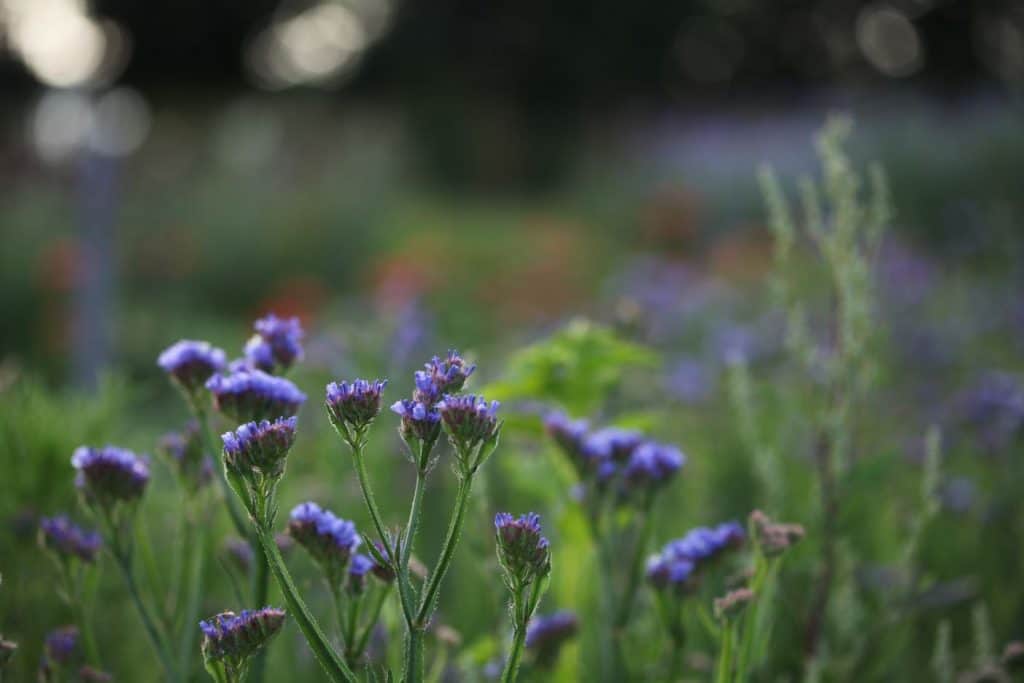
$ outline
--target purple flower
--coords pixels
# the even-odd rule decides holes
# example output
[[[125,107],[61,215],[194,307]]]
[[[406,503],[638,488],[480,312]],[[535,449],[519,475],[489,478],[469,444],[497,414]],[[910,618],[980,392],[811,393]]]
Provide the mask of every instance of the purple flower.
[[[600,459],[609,459],[618,463],[624,463],[628,461],[633,453],[644,441],[643,435],[637,431],[613,427],[606,427],[590,434],[584,441],[584,447],[593,458]]]
[[[578,619],[574,612],[562,610],[549,615],[537,615],[531,619],[527,628],[525,640],[526,648],[534,652],[537,663],[543,666],[550,666],[555,660],[562,645],[577,634],[579,627]]]
[[[288,531],[298,544],[305,548],[319,565],[333,585],[340,585],[350,561],[361,543],[361,539],[353,522],[342,519],[329,510],[323,509],[314,502],[304,502],[291,510]]]
[[[686,462],[685,456],[675,447],[648,441],[638,446],[632,453],[624,470],[624,476],[627,483],[630,487],[651,489],[666,483]]]
[[[414,439],[428,442],[436,440],[439,433],[441,416],[440,412],[431,405],[408,399],[402,399],[392,404],[391,410],[402,417],[400,430],[403,438],[407,440]]]
[[[666,390],[674,397],[687,404],[700,404],[709,399],[715,390],[715,379],[711,370],[706,363],[691,359],[684,359],[679,361],[668,371],[665,381]]]
[[[286,370],[303,357],[302,341],[304,333],[298,318],[280,318],[272,313],[254,322],[255,334],[247,343],[244,350],[247,363],[251,366],[269,373],[279,370]]]
[[[239,422],[294,416],[307,397],[290,381],[269,375],[259,370],[246,370],[227,375],[217,374],[209,379],[205,386],[213,393],[215,405],[220,412]]]
[[[339,383],[333,382],[326,386],[326,404],[329,416],[333,424],[344,433],[346,428],[361,432],[377,417],[381,408],[381,396],[388,380],[377,380],[371,381],[357,379],[350,383],[345,381]]]
[[[97,501],[106,508],[118,502],[131,502],[137,500],[143,493],[149,480],[149,468],[146,461],[131,451],[109,445],[101,448],[95,448],[83,446],[76,449],[71,459],[72,466],[77,470],[76,485],[89,499]]]
[[[164,350],[158,358],[158,365],[166,372],[188,393],[195,393],[215,373],[224,369],[226,362],[226,355],[221,349],[214,347],[205,341],[181,340]]]
[[[681,594],[687,592],[693,587],[696,573],[706,564],[712,561],[729,549],[741,545],[746,537],[742,526],[735,522],[726,522],[713,527],[699,527],[692,530],[681,538],[670,542],[662,549],[661,553],[649,558],[647,565],[647,578],[658,589],[671,587]]]
[[[368,556],[357,552],[352,558],[348,571],[348,579],[347,588],[350,593],[354,595],[358,595],[365,591],[367,576],[372,571],[373,571],[376,563]]]
[[[43,517],[40,522],[40,541],[43,547],[54,552],[63,560],[77,558],[84,562],[91,563],[95,561],[96,556],[102,545],[101,535],[94,531],[87,531],[76,525],[65,515],[60,515],[53,517]]]
[[[955,415],[961,423],[974,433],[982,446],[990,452],[995,452],[1003,449],[1024,433],[1024,389],[1016,377],[1008,373],[991,372],[983,375],[966,391],[962,392],[954,403]]]
[[[250,476],[254,471],[271,478],[279,477],[283,474],[287,455],[294,443],[296,431],[297,418],[293,417],[279,418],[273,421],[250,422],[240,426],[233,432],[227,432],[222,435],[224,458],[226,467],[244,476]]]
[[[276,608],[267,607],[254,611],[244,610],[238,615],[232,612],[223,612],[207,620],[201,621],[199,625],[203,635],[202,652],[207,663],[225,660],[236,670],[244,667],[247,659],[261,649],[280,631],[285,619],[285,611]]]
[[[248,541],[240,537],[228,537],[223,544],[223,550],[224,554],[243,574],[247,574],[250,570],[254,560],[254,554],[253,549]]]
[[[590,426],[589,421],[582,419],[575,420],[560,412],[551,412],[544,416],[543,422],[545,430],[562,450],[574,460],[582,458],[583,454],[583,443]]]
[[[510,589],[514,590],[546,575],[550,570],[550,557],[549,542],[542,534],[539,515],[535,513],[526,513],[517,518],[508,513],[503,512],[496,515],[494,522],[496,530],[496,541],[498,559],[505,572],[505,577]]]
[[[48,633],[45,639],[44,648],[45,659],[49,662],[62,667],[69,664],[79,657],[79,629],[75,626],[64,626]]]
[[[436,406],[444,426],[456,447],[464,452],[475,448],[493,439],[499,426],[496,415],[500,404],[496,401],[487,402],[484,398],[471,395],[457,396],[447,395]]]
[[[468,378],[474,371],[476,366],[469,364],[454,350],[450,350],[444,360],[436,356],[425,366],[425,371],[419,371],[415,373],[414,378],[416,389],[414,399],[419,402],[431,405],[446,394],[450,394],[460,391]]]
[[[690,531],[681,538],[673,541],[665,546],[664,553],[675,557],[682,558],[698,563],[709,561],[728,549],[742,544],[745,537],[745,533],[741,525],[736,522],[726,522],[713,527],[698,527]]]

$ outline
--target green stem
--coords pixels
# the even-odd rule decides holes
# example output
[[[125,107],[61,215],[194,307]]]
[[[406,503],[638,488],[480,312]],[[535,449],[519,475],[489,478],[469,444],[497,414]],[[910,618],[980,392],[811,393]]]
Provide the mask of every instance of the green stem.
[[[423,644],[424,630],[414,627],[407,629],[406,635],[403,683],[422,683],[424,679]]]
[[[525,625],[517,625],[514,631],[512,647],[501,678],[501,683],[513,683],[517,678],[524,647],[526,630]]]
[[[720,655],[716,675],[716,683],[729,683],[732,666],[732,644],[734,628],[731,624],[723,624],[722,638]]]
[[[365,651],[374,627],[376,624],[386,599],[390,592],[390,586],[388,585],[378,590],[374,601],[369,611],[369,620],[353,651],[353,655],[357,660]]]
[[[771,562],[758,553],[755,560],[755,571],[750,586],[756,598],[746,611],[742,618],[741,632],[737,654],[737,680],[744,681],[753,647],[754,638],[758,635],[759,615],[764,598],[763,592],[765,584],[771,569]]]
[[[121,571],[124,580],[137,611],[142,621],[148,637],[163,667],[167,680],[172,681],[180,680],[179,676],[172,659],[166,647],[164,638],[161,636],[155,621],[144,601],[140,593],[132,571],[130,559],[119,552],[114,552],[115,563]]]
[[[326,637],[296,588],[273,537],[269,530],[257,525],[256,535],[263,549],[269,566],[285,598],[292,616],[295,620],[319,663],[333,683],[356,683],[357,679],[351,670],[331,647]]]
[[[668,681],[671,683],[677,680],[681,672],[683,660],[683,655],[685,651],[685,634],[681,631],[671,637],[671,648],[672,648],[669,668],[668,673]]]
[[[643,570],[643,563],[653,526],[652,522],[653,494],[648,495],[643,507],[641,527],[628,570],[625,592],[619,605],[614,624],[617,631],[623,629],[627,625],[638,588],[641,582]]]
[[[358,619],[362,601],[362,596],[350,596],[349,598],[345,644],[346,655],[350,663],[355,663],[354,648],[358,624]]]
[[[401,550],[400,565],[402,571],[408,578],[408,566],[412,554],[412,550],[422,515],[423,494],[426,487],[426,471],[418,469],[412,502],[410,506],[409,516],[403,536],[403,542]]]
[[[198,619],[203,587],[203,575],[205,555],[206,525],[201,519],[196,522],[189,522],[190,534],[189,545],[191,549],[192,559],[188,581],[184,617],[179,636],[179,669],[188,679],[192,657],[192,650],[193,644],[196,640],[196,626]]]
[[[268,601],[270,573],[267,560],[263,553],[258,552],[258,548],[254,548],[253,558],[254,568],[253,584],[254,608],[261,608],[267,605]],[[264,648],[254,656],[250,680],[254,683],[262,683],[265,673],[267,650]]]
[[[441,584],[453,558],[454,554],[461,532],[472,486],[473,474],[468,472],[460,481],[455,506],[440,557],[434,570],[430,576],[414,622],[419,628],[425,628],[431,612]]]

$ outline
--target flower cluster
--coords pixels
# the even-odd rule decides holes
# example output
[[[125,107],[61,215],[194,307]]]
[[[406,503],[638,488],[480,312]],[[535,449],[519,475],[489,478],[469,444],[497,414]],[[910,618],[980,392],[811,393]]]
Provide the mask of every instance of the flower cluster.
[[[482,396],[466,395],[460,396],[446,395],[437,405],[437,409],[440,414],[442,422],[455,448],[457,455],[467,454],[474,449],[493,440],[498,432],[499,424],[496,415],[500,404],[496,401],[487,402]]]
[[[377,380],[371,381],[357,379],[350,383],[345,381],[329,383],[326,388],[326,406],[331,422],[341,433],[352,436],[351,432],[360,433],[368,427],[380,412],[382,393],[387,384],[387,380]]]
[[[581,480],[602,490],[614,488],[623,499],[636,492],[653,491],[670,481],[687,460],[678,448],[649,440],[641,433],[633,430],[611,427],[590,431],[590,424],[584,420],[574,420],[562,413],[554,412],[544,417],[544,425],[547,432],[568,458]]]
[[[194,492],[211,482],[214,473],[212,462],[205,452],[199,425],[196,421],[189,421],[181,432],[171,432],[162,436],[157,450],[171,465],[183,485],[189,490]]]
[[[43,547],[53,552],[63,561],[76,558],[87,563],[93,563],[102,545],[102,539],[98,532],[85,530],[75,524],[65,515],[59,515],[54,517],[43,517],[40,522],[40,542]]]
[[[416,440],[427,443],[433,443],[439,435],[441,415],[439,411],[432,405],[409,399],[403,399],[393,403],[390,409],[401,417],[400,433],[407,443]]]
[[[332,586],[340,586],[356,550],[361,545],[361,539],[353,522],[342,519],[329,510],[323,509],[314,502],[304,502],[291,510],[288,531],[290,536],[309,553],[321,568]]]
[[[559,651],[564,643],[576,635],[579,629],[578,617],[573,612],[562,610],[549,615],[538,615],[531,620],[526,631],[525,642],[526,647],[533,652],[537,663],[542,666],[547,666],[553,663]]]
[[[202,653],[207,662],[223,662],[236,671],[243,671],[248,659],[267,644],[280,630],[284,622],[285,612],[277,608],[266,607],[255,611],[243,610],[239,615],[232,612],[223,612],[207,620],[201,621],[199,625],[203,634]]]
[[[95,500],[103,507],[107,508],[119,502],[129,503],[135,501],[143,494],[150,477],[149,466],[145,459],[128,450],[111,446],[95,448],[83,446],[75,450],[71,459],[72,466],[77,470],[76,485],[86,496],[88,500]]]
[[[75,626],[63,626],[47,634],[44,645],[44,657],[48,661],[61,666],[70,664],[80,656],[79,648],[80,640],[79,629]]]
[[[205,341],[181,340],[163,351],[158,358],[158,364],[187,394],[194,395],[212,375],[223,370],[226,365],[226,355],[221,349],[214,347]]]
[[[474,372],[476,366],[465,361],[456,350],[449,350],[445,358],[433,357],[431,361],[425,365],[425,370],[416,372],[414,376],[416,389],[413,399],[420,403],[431,405],[435,403],[445,395],[455,393],[461,390],[469,376]]]
[[[271,313],[255,322],[254,327],[256,334],[249,339],[244,348],[245,361],[248,366],[270,373],[287,370],[303,357],[302,340],[305,335],[298,318],[281,318]]]
[[[366,555],[358,553],[353,556],[349,565],[348,574],[347,590],[354,595],[359,595],[365,592],[367,576],[374,571],[376,564],[373,559]]]
[[[231,471],[246,477],[251,477],[258,474],[271,479],[277,479],[283,474],[288,453],[295,441],[297,418],[293,417],[279,418],[273,421],[250,422],[240,426],[233,432],[228,432],[222,435],[225,466]]]
[[[505,573],[506,582],[513,591],[546,576],[551,569],[549,542],[542,534],[539,515],[535,513],[526,513],[517,518],[504,512],[496,514],[494,522],[496,530],[497,550],[498,559]]]
[[[259,370],[240,370],[227,375],[221,374],[214,375],[207,381],[206,386],[213,395],[215,407],[222,413],[240,423],[249,421],[262,420],[293,416],[307,398],[293,383],[285,379],[273,376]]]
[[[745,537],[742,527],[737,522],[728,522],[712,527],[699,527],[690,531],[684,536],[668,543],[661,552],[648,560],[647,569],[648,580],[658,589],[671,587],[681,593],[691,588],[697,571],[727,551],[742,544]]]

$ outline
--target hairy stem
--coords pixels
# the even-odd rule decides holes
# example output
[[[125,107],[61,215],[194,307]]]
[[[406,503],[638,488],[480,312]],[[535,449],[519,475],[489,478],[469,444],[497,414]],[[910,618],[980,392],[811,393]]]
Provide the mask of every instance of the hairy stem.
[[[357,679],[354,674],[329,644],[328,640],[299,593],[281,556],[272,533],[262,526],[256,525],[256,534],[267,560],[268,565],[284,596],[292,616],[299,627],[318,662],[333,683],[356,683]]]
[[[440,556],[434,570],[430,576],[414,622],[419,628],[425,628],[428,621],[441,584],[450,565],[461,533],[472,486],[473,474],[469,473],[460,479],[455,506]]]

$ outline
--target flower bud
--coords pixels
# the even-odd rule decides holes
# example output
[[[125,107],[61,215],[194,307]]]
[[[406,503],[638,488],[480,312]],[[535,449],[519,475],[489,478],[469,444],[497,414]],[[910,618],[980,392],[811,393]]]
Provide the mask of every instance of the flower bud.
[[[484,398],[471,395],[456,396],[446,395],[442,401],[437,404],[437,408],[440,413],[442,422],[458,454],[466,453],[493,439],[499,427],[496,414],[500,404],[496,401],[487,402]]]
[[[75,524],[65,515],[60,515],[53,517],[45,517],[40,520],[40,544],[46,549],[54,553],[63,561],[78,559],[87,563],[93,563],[102,545],[102,539],[98,532],[85,530]]]
[[[213,395],[215,407],[226,416],[238,422],[263,420],[294,416],[307,398],[293,383],[283,378],[275,377],[258,370],[241,370],[227,375],[216,374],[207,381],[206,386]]]
[[[288,529],[290,536],[307,551],[325,574],[332,586],[340,586],[344,580],[346,570],[356,550],[362,542],[353,522],[342,519],[329,510],[324,510],[314,502],[306,502],[297,506],[291,511]]]
[[[158,358],[158,364],[188,395],[193,395],[200,390],[211,376],[224,369],[226,362],[225,352],[204,341],[181,340],[163,351]]]
[[[280,318],[271,313],[255,322],[254,327],[256,333],[245,345],[244,354],[248,365],[268,373],[287,370],[296,362],[302,359],[303,351],[301,343],[304,333],[298,318]]]
[[[527,585],[537,579],[545,577],[550,571],[550,557],[549,542],[542,534],[539,515],[532,513],[526,513],[517,519],[508,513],[498,513],[494,521],[496,532],[498,559],[506,575],[506,580],[511,589]]]
[[[414,378],[416,389],[414,396],[415,401],[429,405],[433,405],[436,401],[446,394],[450,394],[460,391],[468,378],[473,372],[476,366],[468,364],[455,350],[450,350],[444,360],[436,356],[425,366],[425,371],[419,371],[415,373]]]
[[[391,407],[391,411],[401,416],[400,432],[403,439],[407,442],[414,440],[431,443],[436,440],[439,434],[441,416],[437,409],[428,404],[407,399],[403,399],[394,403]]]
[[[222,435],[225,465],[230,470],[245,477],[250,477],[257,473],[272,479],[280,477],[284,471],[288,453],[294,443],[297,417],[279,418],[273,422],[265,420],[259,423],[251,422],[240,426],[233,432],[227,432]]]
[[[335,427],[344,434],[349,430],[358,432],[366,429],[379,414],[381,407],[381,396],[388,380],[378,380],[370,381],[357,379],[351,383],[344,381],[338,383],[332,382],[326,386],[326,403],[328,414]]]
[[[359,553],[353,556],[348,569],[348,576],[347,589],[350,594],[354,596],[360,595],[365,591],[367,578],[368,574],[373,571],[376,563],[369,556]]]
[[[128,450],[111,446],[96,448],[83,446],[76,449],[71,459],[72,466],[77,470],[76,485],[89,501],[95,501],[102,507],[108,509],[118,503],[132,503],[142,496],[149,480],[149,466],[145,459]]]
[[[244,671],[249,658],[265,646],[280,631],[285,619],[285,611],[278,609],[267,607],[254,611],[244,610],[238,615],[232,612],[223,612],[199,623],[203,636],[202,651],[206,663],[223,662],[235,671]]]

